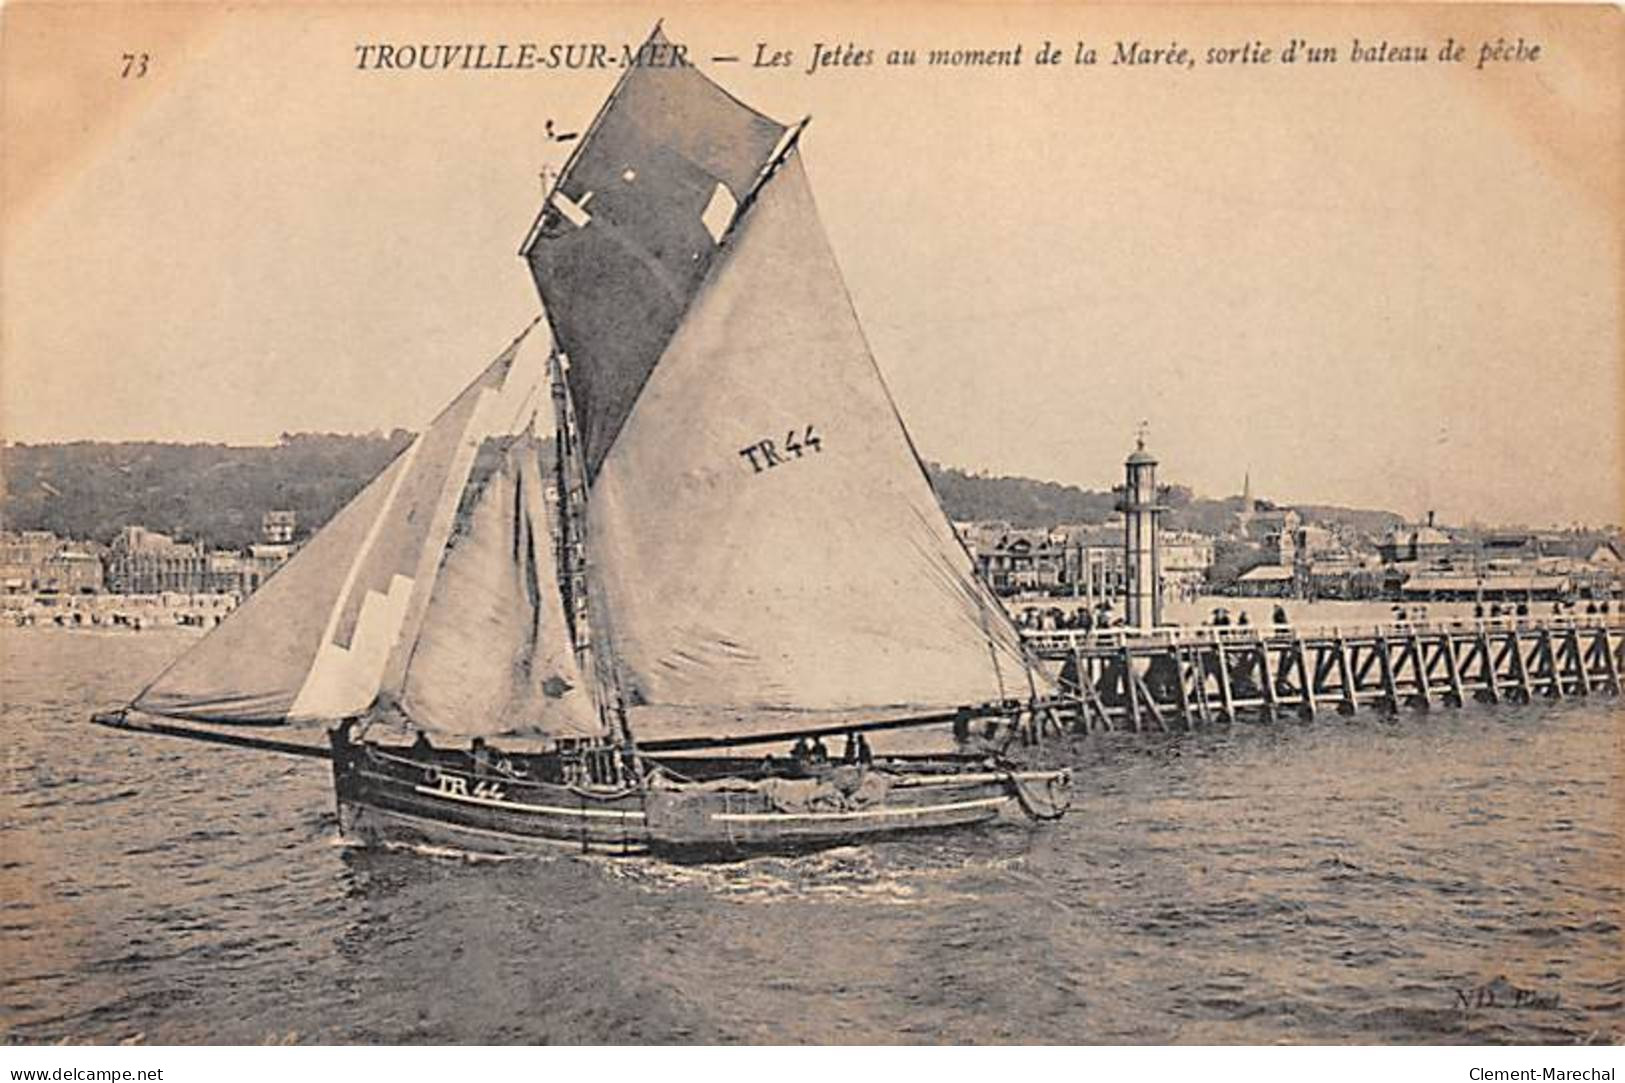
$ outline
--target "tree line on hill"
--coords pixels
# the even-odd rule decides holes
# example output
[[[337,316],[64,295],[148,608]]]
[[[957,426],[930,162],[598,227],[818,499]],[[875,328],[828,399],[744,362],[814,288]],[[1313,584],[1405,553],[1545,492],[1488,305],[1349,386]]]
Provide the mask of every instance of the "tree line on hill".
[[[1058,523],[1100,524],[1115,515],[1116,493],[1020,477],[990,476],[928,462],[930,477],[950,517],[957,521],[998,520],[1026,529],[1050,527]],[[1162,499],[1168,510],[1161,521],[1164,528],[1219,536],[1231,530],[1244,506],[1241,495],[1219,498],[1198,497],[1187,485],[1164,485]],[[1305,522],[1319,522],[1375,538],[1403,521],[1403,517],[1390,511],[1323,505],[1293,505]],[[1267,501],[1255,501],[1266,509],[1275,507]]]
[[[275,446],[82,441],[62,444],[9,445],[0,450],[0,525],[9,530],[50,530],[61,536],[108,542],[126,525],[136,525],[219,547],[239,548],[259,539],[262,513],[278,508],[294,511],[302,537],[322,525],[409,443],[412,433],[398,429],[361,435],[322,433],[284,434]],[[949,516],[956,521],[999,520],[1018,528],[1044,528],[1060,523],[1099,524],[1113,515],[1116,496],[1110,492],[1021,477],[995,477],[931,463],[926,468]],[[1166,489],[1166,528],[1220,534],[1230,528],[1241,508],[1241,498],[1201,499],[1185,486],[1173,485]],[[1342,523],[1367,533],[1379,533],[1401,519],[1392,513],[1316,506],[1299,508],[1305,519]]]
[[[150,442],[89,442],[7,446],[0,454],[0,474],[5,482],[0,518],[7,530],[50,530],[61,536],[109,542],[125,525],[135,525],[224,548],[239,548],[260,539],[262,514],[272,509],[294,510],[301,535],[322,525],[409,443],[412,434],[400,429],[390,434],[285,434],[276,446],[240,447],[217,444],[181,444]]]

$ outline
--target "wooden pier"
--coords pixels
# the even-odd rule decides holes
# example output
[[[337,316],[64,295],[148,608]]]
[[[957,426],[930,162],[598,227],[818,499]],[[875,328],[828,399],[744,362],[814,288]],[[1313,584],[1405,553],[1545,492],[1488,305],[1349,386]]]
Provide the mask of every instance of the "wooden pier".
[[[1063,693],[1077,706],[1068,723],[1077,732],[1124,729],[1166,731],[1291,715],[1309,719],[1325,709],[1348,714],[1363,706],[1390,712],[1478,702],[1527,702],[1533,699],[1619,695],[1625,662],[1625,615],[1604,615],[1344,625],[1191,627],[1028,632],[1026,641],[1042,657],[1059,665]]]

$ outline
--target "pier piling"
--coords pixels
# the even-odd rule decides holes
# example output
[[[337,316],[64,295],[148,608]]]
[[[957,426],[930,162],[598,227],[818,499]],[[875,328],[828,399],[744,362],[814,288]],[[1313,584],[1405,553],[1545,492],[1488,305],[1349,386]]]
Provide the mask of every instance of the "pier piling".
[[[1395,714],[1405,707],[1428,712],[1435,704],[1459,709],[1471,698],[1485,703],[1621,693],[1620,672],[1625,669],[1625,616],[1602,615],[1581,617],[1523,618],[1266,628],[1206,627],[1119,628],[1100,631],[1040,631],[1026,633],[1029,645],[1040,657],[1064,664],[1064,686],[1076,706],[1061,722],[1076,733],[1120,728],[1167,731],[1251,719],[1271,721],[1288,711],[1313,720],[1323,704],[1335,704],[1339,714],[1350,715],[1364,705]]]

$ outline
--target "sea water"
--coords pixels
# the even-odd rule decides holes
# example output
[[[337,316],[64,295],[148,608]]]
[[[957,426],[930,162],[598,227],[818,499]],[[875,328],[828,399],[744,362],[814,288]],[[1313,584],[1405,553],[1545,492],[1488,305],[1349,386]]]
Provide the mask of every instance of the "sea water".
[[[1609,698],[1258,724],[1179,735],[1093,734],[1056,753],[1075,766],[1075,805],[1064,822],[1031,830],[1019,823],[808,855],[690,866],[578,856],[502,861],[350,848],[338,839],[328,768],[321,763],[89,727],[86,715],[127,698],[193,640],[184,633],[0,629],[0,737],[0,1035],[23,1042],[1050,1042],[1587,1042],[1625,1039],[1625,763],[1622,703]]]

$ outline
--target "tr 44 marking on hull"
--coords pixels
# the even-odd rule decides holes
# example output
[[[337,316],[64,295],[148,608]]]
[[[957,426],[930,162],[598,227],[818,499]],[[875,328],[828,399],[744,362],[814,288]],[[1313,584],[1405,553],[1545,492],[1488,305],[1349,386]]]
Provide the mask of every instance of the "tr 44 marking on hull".
[[[489,781],[478,781],[470,788],[471,780],[458,775],[436,772],[432,780],[441,794],[456,797],[472,797],[496,801],[506,800],[506,794],[501,783]]]

